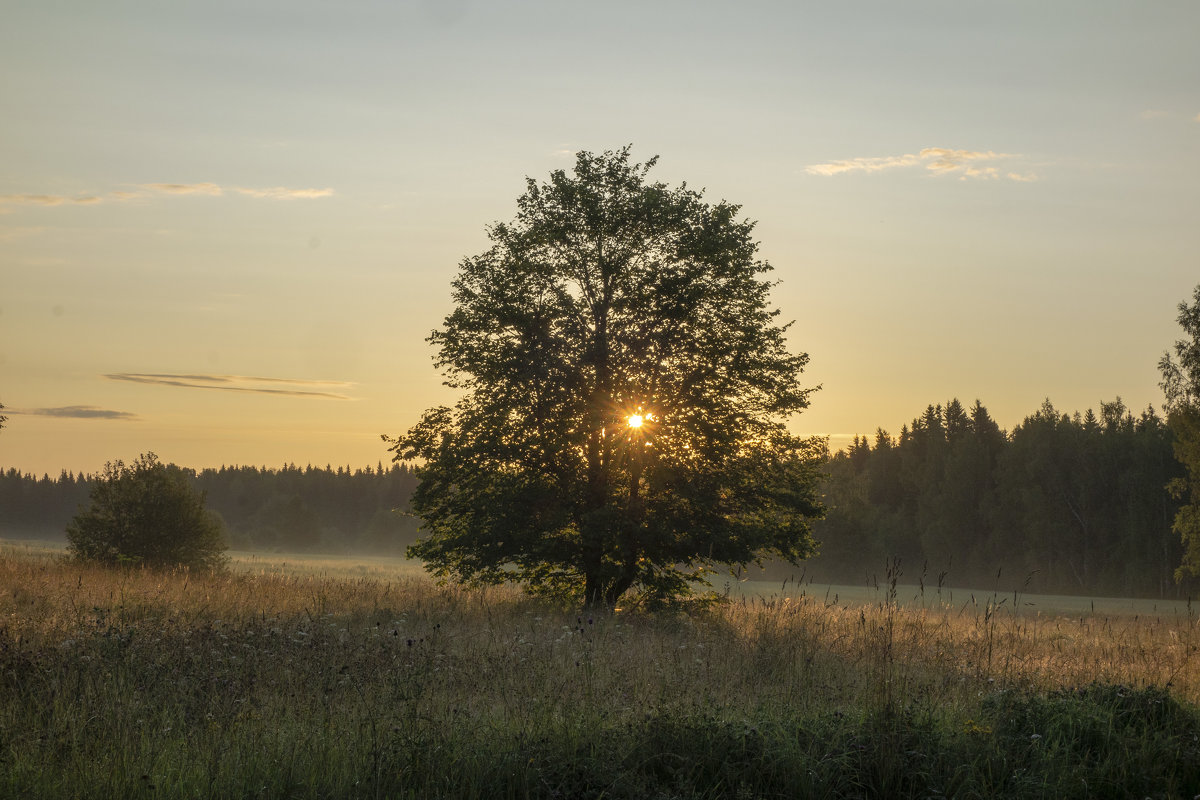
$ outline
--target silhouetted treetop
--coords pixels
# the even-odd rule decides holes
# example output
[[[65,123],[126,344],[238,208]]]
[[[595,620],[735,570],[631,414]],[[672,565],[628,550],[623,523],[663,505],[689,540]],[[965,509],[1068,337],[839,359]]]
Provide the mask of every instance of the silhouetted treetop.
[[[411,550],[441,576],[479,582],[518,580],[536,591],[579,592],[588,602],[612,605],[630,587],[655,598],[682,594],[714,563],[745,563],[770,550],[795,561],[811,551],[807,519],[819,513],[812,468],[821,446],[789,435],[783,422],[808,405],[809,390],[799,383],[808,356],[790,351],[769,299],[768,264],[758,258],[752,223],[740,218],[738,205],[705,202],[698,191],[647,181],[655,160],[633,164],[628,147],[614,152],[577,154],[573,171],[555,170],[544,183],[529,179],[514,220],[489,227],[490,249],[462,261],[452,292],[455,308],[430,338],[450,385],[467,391],[455,408],[436,408],[391,445],[398,458],[420,461],[414,508],[424,521],[426,537]]]

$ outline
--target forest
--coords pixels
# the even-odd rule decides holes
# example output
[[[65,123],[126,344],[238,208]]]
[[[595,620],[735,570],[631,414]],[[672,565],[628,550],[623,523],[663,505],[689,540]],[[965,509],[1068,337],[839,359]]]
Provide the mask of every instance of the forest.
[[[404,464],[352,470],[348,467],[300,468],[291,464],[278,468],[238,466],[198,471],[185,469],[195,488],[205,494],[207,508],[219,515],[234,549],[294,552],[357,553],[400,556],[417,535],[417,520],[405,514],[416,480],[409,468]],[[62,540],[67,523],[88,500],[95,476],[63,472],[58,478],[40,477],[10,469],[0,474],[0,537]]]
[[[1100,414],[1058,411],[1049,400],[1008,433],[1000,428],[979,400],[968,410],[958,399],[929,407],[895,436],[878,429],[873,439],[857,436],[849,448],[830,457],[825,492],[827,516],[816,528],[822,551],[809,565],[809,574],[824,582],[857,583],[882,575],[889,560],[899,559],[905,582],[945,582],[957,586],[1024,586],[1036,591],[1070,594],[1163,597],[1184,597],[1190,587],[1173,579],[1183,555],[1183,545],[1171,525],[1180,504],[1168,494],[1167,483],[1186,474],[1173,454],[1173,432],[1152,407],[1135,414],[1118,399],[1101,404]]]

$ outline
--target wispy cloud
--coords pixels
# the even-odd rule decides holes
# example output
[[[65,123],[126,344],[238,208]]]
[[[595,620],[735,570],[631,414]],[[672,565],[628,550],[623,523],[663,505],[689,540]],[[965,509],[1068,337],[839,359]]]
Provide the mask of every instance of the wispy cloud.
[[[103,203],[118,203],[160,196],[200,196],[217,197],[232,193],[259,199],[279,200],[327,198],[337,194],[332,188],[248,187],[236,186],[226,187],[210,182],[192,183],[154,183],[138,184],[134,190],[115,190],[100,194],[80,195],[30,194],[16,194],[0,195],[0,214],[16,206],[50,207],[74,205],[93,205]]]
[[[142,188],[155,192],[180,195],[198,195],[218,196],[222,195],[224,190],[218,184],[205,182],[188,184],[172,183],[159,183],[141,184]]]
[[[236,187],[233,191],[256,198],[277,199],[313,199],[327,197],[334,195],[334,191],[328,188],[322,189],[293,189],[285,187],[274,187],[259,189]]]
[[[913,166],[920,163],[920,157],[915,155],[903,155],[888,157],[863,157],[807,166],[805,171],[811,174],[830,176],[846,172],[874,172],[901,167]]]
[[[879,157],[861,157],[811,165],[805,168],[806,172],[814,175],[831,176],[849,172],[865,172],[870,173],[902,168],[921,167],[940,175],[956,175],[961,179],[1004,179],[1025,182],[1037,180],[1035,173],[1024,173],[1002,168],[1001,164],[1021,158],[1015,154],[932,147],[922,149],[919,153]]]
[[[347,395],[329,390],[339,387],[343,388],[353,386],[350,382],[327,380],[309,380],[282,378],[231,375],[138,373],[118,373],[103,375],[109,380],[178,387],[304,397],[317,397],[344,400],[352,399]]]
[[[179,184],[175,183],[154,183],[150,184],[141,184],[142,188],[154,192],[177,195],[198,195],[219,196],[230,192],[261,199],[314,199],[333,196],[335,192],[330,188],[293,188],[280,186],[260,188],[235,186],[231,187],[223,187],[214,183]]]
[[[0,195],[0,204],[23,206],[50,206],[73,205],[91,205],[103,202],[103,198],[92,195],[81,195],[72,197],[63,195],[31,194],[11,194],[7,195]]]
[[[43,416],[61,418],[88,419],[135,420],[139,419],[138,415],[128,412],[105,409],[88,405],[68,406],[28,409],[24,410],[12,409],[5,409],[5,413],[10,413],[16,415]]]

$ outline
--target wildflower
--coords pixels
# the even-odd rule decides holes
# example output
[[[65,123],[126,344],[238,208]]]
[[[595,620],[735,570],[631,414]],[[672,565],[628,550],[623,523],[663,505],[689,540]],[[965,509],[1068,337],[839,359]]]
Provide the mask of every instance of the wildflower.
[[[977,735],[987,735],[992,733],[991,727],[986,725],[975,722],[973,719],[968,719],[964,726],[964,732],[968,734]]]

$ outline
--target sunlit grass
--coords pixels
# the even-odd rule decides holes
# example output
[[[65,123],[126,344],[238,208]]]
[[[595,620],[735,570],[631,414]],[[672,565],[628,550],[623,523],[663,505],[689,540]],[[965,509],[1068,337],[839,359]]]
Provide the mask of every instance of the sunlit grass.
[[[230,567],[233,571],[252,574],[278,574],[314,576],[337,579],[352,579],[367,578],[380,581],[397,581],[426,575],[420,562],[398,557],[362,555],[279,554],[243,551],[231,551],[230,556]]]
[[[1022,730],[1054,709],[1084,702],[1080,725],[1096,716],[1096,703],[1161,703],[1159,688],[1189,709],[1200,700],[1197,620],[1185,607],[1153,615],[1055,612],[997,593],[913,602],[898,585],[883,585],[864,601],[806,587],[792,596],[743,596],[695,613],[593,615],[532,600],[514,590],[438,588],[403,562],[353,563],[343,559],[239,556],[226,574],[101,569],[64,561],[54,550],[0,549],[0,736],[9,748],[0,760],[0,796],[506,796],[683,797],[786,796],[779,787],[829,797],[886,796],[921,790],[981,796],[1059,796],[1068,750],[1028,750],[1054,731]],[[1099,746],[1137,750],[1169,772],[1138,788],[1142,795],[1176,796],[1178,775],[1200,775],[1200,755],[1177,731],[1161,741],[1141,729],[1117,739],[1111,720]],[[1087,780],[1133,781],[1125,755],[1087,763]],[[1119,696],[1075,692],[1095,684],[1122,688]],[[1175,728],[1190,733],[1196,716],[1185,708]]]

